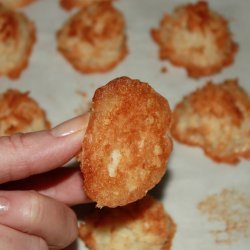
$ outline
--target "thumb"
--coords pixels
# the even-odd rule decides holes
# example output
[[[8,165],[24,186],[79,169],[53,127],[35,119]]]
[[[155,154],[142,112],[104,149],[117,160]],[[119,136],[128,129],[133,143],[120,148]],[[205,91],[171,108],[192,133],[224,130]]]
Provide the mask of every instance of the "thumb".
[[[88,122],[89,115],[87,114],[70,120],[64,123],[63,123],[51,130],[22,134],[18,134],[8,137],[0,137],[0,183],[3,183],[28,177],[35,174],[46,172],[66,163],[80,151],[82,141]]]

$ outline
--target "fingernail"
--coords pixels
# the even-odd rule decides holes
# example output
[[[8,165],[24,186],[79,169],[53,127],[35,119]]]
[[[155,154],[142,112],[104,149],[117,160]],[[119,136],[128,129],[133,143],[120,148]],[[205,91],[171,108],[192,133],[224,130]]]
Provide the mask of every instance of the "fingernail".
[[[7,210],[8,212],[9,206],[9,201],[4,197],[0,197],[0,214],[5,213]]]
[[[87,127],[89,118],[89,113],[82,115],[67,121],[55,127],[51,130],[52,135],[56,137],[61,137],[69,135],[77,132],[78,131],[85,131]]]

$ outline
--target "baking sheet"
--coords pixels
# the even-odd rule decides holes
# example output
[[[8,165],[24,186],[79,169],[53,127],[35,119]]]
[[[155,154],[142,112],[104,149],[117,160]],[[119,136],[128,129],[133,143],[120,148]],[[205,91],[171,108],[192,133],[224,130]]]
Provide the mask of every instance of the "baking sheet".
[[[119,0],[114,4],[124,13],[127,23],[127,31],[129,51],[127,58],[112,71],[104,74],[83,75],[74,70],[62,56],[57,52],[55,36],[56,32],[73,12],[65,12],[59,5],[59,0],[38,0],[35,3],[22,9],[35,24],[37,28],[37,40],[31,58],[29,67],[25,70],[20,79],[12,81],[4,77],[0,78],[0,91],[2,92],[9,88],[17,88],[24,91],[29,90],[31,94],[47,112],[49,120],[55,125],[77,115],[80,111],[84,112],[88,109],[89,103],[96,88],[105,84],[113,78],[124,75],[150,83],[157,91],[167,98],[172,108],[186,94],[201,86],[208,80],[219,82],[229,78],[238,78],[241,85],[250,93],[249,75],[250,69],[250,17],[249,13],[250,7],[250,1],[246,0],[209,0],[210,6],[228,19],[235,39],[239,44],[240,48],[233,65],[225,69],[219,74],[197,80],[188,78],[184,70],[173,66],[166,62],[161,62],[158,58],[158,48],[151,38],[149,33],[150,29],[157,26],[164,12],[171,12],[175,6],[186,1],[174,0]],[[244,160],[235,167],[224,164],[216,164],[204,155],[200,149],[186,146],[175,142],[168,168],[167,174],[155,191],[156,196],[163,201],[165,207],[177,224],[177,232],[174,239],[172,250],[192,250],[196,249],[209,250],[213,249],[224,250],[238,249],[245,250],[250,249],[250,238],[246,237],[230,244],[217,244],[209,231],[213,225],[198,210],[196,205],[210,194],[218,193],[225,188],[234,188],[250,196],[250,162]],[[75,243],[67,249],[86,249],[81,241]],[[167,66],[168,73],[161,73],[161,67]]]

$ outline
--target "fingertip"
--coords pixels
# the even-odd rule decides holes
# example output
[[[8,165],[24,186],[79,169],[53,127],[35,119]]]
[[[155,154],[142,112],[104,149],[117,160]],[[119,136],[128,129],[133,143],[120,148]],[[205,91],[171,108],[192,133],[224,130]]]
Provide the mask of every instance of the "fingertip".
[[[89,117],[89,113],[85,113],[87,114],[81,115],[79,116],[71,119],[58,125],[52,129],[51,130],[51,134],[56,137],[61,137],[66,136],[71,134],[76,133],[79,131],[85,132],[86,129],[88,124]]]

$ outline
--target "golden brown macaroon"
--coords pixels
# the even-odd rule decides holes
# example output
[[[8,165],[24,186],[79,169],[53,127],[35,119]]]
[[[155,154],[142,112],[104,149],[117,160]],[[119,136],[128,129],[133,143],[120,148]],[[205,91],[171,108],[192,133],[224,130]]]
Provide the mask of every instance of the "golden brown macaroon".
[[[159,50],[160,58],[169,60],[173,65],[184,67],[187,71],[188,75],[195,78],[205,76],[211,75],[220,71],[225,67],[233,63],[238,46],[232,39],[227,20],[214,11],[210,10],[207,2],[201,2],[193,3],[177,7],[172,15],[165,14],[160,23],[160,28],[152,30],[152,36],[159,46]]]
[[[112,2],[112,0],[60,0],[60,3],[63,8],[67,10],[71,10],[73,8],[77,7],[79,8],[86,7],[92,4],[106,2]]]
[[[84,8],[70,18],[64,25],[57,35],[57,43],[58,49],[71,64],[74,68],[83,73],[105,72],[114,68],[127,54],[127,48],[125,30],[125,21],[122,13],[116,9],[109,3],[107,2],[99,4],[94,4],[86,8]]]
[[[23,93],[17,90],[10,89],[0,95],[0,136],[10,135],[16,133],[20,132],[24,133],[27,132],[31,132],[50,128],[50,124],[47,119],[45,112],[34,99],[30,97],[28,92]]]
[[[250,158],[250,100],[246,92],[241,88],[236,80],[227,80],[220,84],[208,83],[203,87],[184,97],[182,101],[178,103],[174,110],[174,120],[172,128],[172,135],[179,141],[183,143],[203,148],[206,154],[215,161],[233,164],[238,163],[241,157],[246,158]]]
[[[8,8],[15,9],[21,7],[22,7],[31,3],[36,0],[0,0],[0,4],[1,4]]]
[[[84,188],[86,193],[92,200],[97,202],[97,207],[101,207],[105,206],[112,207],[121,206],[135,201],[145,196],[148,190],[152,188],[159,182],[166,171],[166,164],[172,149],[172,142],[168,135],[172,116],[167,100],[156,92],[147,83],[143,83],[138,80],[133,80],[127,77],[121,77],[111,81],[106,85],[96,90],[92,102],[92,108],[90,114],[90,118],[85,136],[83,142],[82,158],[81,167],[84,179]]]
[[[18,78],[23,70],[28,66],[29,59],[35,39],[35,29],[33,23],[27,19],[25,15],[6,8],[0,5],[0,76],[7,76],[12,79]]]
[[[164,210],[162,203],[149,196],[143,197],[143,199],[125,206],[116,208],[110,208],[96,209],[86,217],[85,221],[80,224],[79,234],[80,238],[84,241],[88,248],[92,250],[114,250],[112,249],[126,250],[130,249],[137,250],[143,250],[147,249],[152,250],[170,250],[171,246],[176,230],[176,226],[172,219]]]

